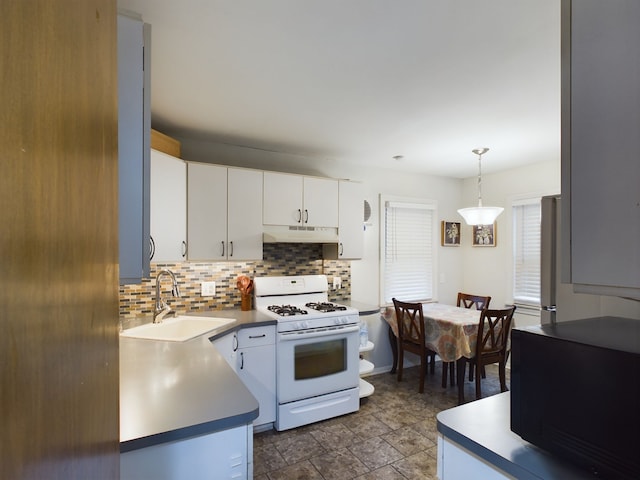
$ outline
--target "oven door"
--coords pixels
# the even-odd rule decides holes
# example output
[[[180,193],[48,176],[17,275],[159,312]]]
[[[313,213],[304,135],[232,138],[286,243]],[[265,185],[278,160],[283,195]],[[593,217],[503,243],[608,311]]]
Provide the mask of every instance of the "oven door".
[[[279,404],[290,402],[356,387],[359,383],[359,325],[349,325],[337,327],[291,332],[282,332],[278,334],[277,355],[277,398]]]

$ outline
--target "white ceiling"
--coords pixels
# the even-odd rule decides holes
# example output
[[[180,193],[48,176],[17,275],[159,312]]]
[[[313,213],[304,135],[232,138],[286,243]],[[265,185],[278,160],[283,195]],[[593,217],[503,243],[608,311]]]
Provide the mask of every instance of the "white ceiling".
[[[152,126],[170,135],[347,162],[462,178],[477,175],[477,159],[471,149],[487,146],[492,150],[483,157],[483,173],[560,157],[560,5],[556,0],[118,0],[119,8],[139,13],[152,27]],[[391,158],[396,155],[405,156],[400,162]]]

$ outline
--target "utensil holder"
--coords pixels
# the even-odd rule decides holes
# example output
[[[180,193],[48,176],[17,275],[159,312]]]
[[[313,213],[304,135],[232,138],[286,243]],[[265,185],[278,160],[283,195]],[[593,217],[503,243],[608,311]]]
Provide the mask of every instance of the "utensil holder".
[[[248,311],[252,309],[252,296],[249,294],[242,294],[241,297],[241,310],[244,311]]]

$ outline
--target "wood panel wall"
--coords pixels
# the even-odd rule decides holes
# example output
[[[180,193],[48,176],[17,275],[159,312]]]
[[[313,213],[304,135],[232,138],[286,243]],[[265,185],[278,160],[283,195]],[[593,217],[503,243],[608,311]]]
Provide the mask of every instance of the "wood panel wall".
[[[118,301],[117,118],[116,0],[30,0],[0,2],[0,411],[3,417],[0,429],[0,479],[117,479],[119,475]]]

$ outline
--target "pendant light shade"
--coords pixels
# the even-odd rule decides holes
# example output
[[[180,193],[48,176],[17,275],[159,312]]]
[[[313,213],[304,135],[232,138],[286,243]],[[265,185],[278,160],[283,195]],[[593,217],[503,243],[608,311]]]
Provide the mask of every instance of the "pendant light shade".
[[[499,216],[505,208],[499,207],[486,207],[482,205],[481,188],[481,161],[482,155],[488,151],[488,148],[473,149],[472,152],[478,155],[478,205],[475,207],[471,207],[460,209],[458,211],[468,225],[486,225],[493,224],[498,216]]]

